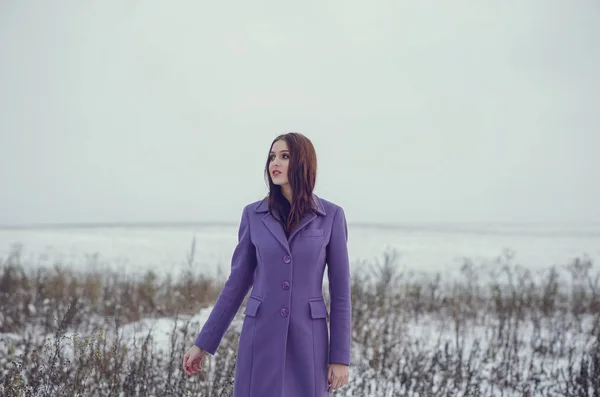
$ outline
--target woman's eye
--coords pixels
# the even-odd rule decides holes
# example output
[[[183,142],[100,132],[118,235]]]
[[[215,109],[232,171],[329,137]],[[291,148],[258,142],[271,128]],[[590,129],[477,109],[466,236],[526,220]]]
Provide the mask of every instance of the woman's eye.
[[[283,155],[282,153],[282,158],[287,159],[289,159],[289,154],[285,153]],[[274,160],[276,156],[274,155],[270,155],[269,158],[270,161],[273,161]]]

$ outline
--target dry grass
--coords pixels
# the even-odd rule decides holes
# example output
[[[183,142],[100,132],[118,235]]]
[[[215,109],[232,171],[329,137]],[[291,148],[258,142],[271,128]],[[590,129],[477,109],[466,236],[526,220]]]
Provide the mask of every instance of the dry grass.
[[[175,313],[190,314],[213,303],[223,285],[219,282],[188,270],[175,280],[170,276],[161,281],[154,272],[148,271],[143,277],[134,277],[115,273],[79,272],[57,265],[53,268],[38,268],[33,271],[26,272],[20,258],[20,251],[16,250],[6,259],[0,275],[0,306],[2,310],[0,320],[0,333],[19,332],[29,325],[40,325],[44,333],[52,333],[56,328],[56,318],[60,318],[66,311],[72,297],[77,297],[79,304],[79,309],[73,316],[70,323],[72,327],[77,327],[86,321],[86,315],[92,314],[126,323],[136,321],[149,316],[171,316]]]
[[[600,302],[599,275],[588,258],[577,258],[563,268],[551,268],[537,275],[513,263],[510,255],[502,256],[494,268],[478,266],[466,260],[459,277],[450,280],[438,275],[401,273],[395,252],[384,253],[382,260],[361,266],[353,275],[353,360],[350,383],[334,395],[350,396],[600,396]],[[63,268],[43,269],[27,274],[17,251],[4,262],[0,276],[0,332],[13,336],[0,352],[0,395],[12,396],[231,396],[238,334],[234,327],[228,331],[215,357],[211,357],[206,375],[189,377],[181,370],[182,356],[195,337],[188,316],[213,303],[221,288],[219,282],[189,272],[176,280],[159,280],[152,272],[140,279],[94,273],[77,273]],[[127,345],[121,339],[123,325],[146,317],[177,317],[167,352],[158,352],[151,332],[143,339]],[[54,334],[50,340],[38,340],[43,334]],[[78,332],[83,336],[66,337],[67,332]]]

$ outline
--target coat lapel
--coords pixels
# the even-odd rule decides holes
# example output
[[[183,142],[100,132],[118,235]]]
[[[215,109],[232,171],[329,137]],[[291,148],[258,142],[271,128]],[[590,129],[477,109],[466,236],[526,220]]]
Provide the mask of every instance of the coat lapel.
[[[309,213],[304,215],[301,221],[297,227],[291,232],[289,239],[289,241],[292,241],[295,235],[303,228],[309,223],[316,218],[317,214]]]
[[[291,255],[288,241],[285,235],[285,232],[282,225],[267,212],[262,219],[263,222],[267,228],[285,249],[287,253]]]
[[[291,254],[289,243],[294,237],[294,236],[318,216],[316,214],[310,213],[304,215],[300,223],[291,233],[288,240],[285,234],[283,227],[277,220],[272,217],[268,210],[268,202],[266,197],[258,205],[255,209],[256,212],[264,212],[265,214],[262,219],[262,221],[270,232],[283,247],[290,256]],[[315,205],[316,211],[318,215],[326,215],[323,205],[315,194],[313,194],[313,200]]]

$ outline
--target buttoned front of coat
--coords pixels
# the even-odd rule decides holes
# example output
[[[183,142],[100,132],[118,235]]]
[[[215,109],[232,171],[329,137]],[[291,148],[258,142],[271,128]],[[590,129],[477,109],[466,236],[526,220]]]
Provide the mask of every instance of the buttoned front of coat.
[[[351,324],[350,274],[347,244],[347,223],[342,207],[313,195],[316,212],[305,215],[298,226],[286,237],[283,227],[269,212],[266,199],[248,205],[244,208],[238,234],[238,243],[233,253],[230,274],[207,320],[194,343],[211,354],[215,353],[225,333],[247,294],[251,290],[244,312],[244,318],[239,342],[234,385],[234,397],[319,397],[328,396],[327,368],[330,363],[350,364]],[[327,267],[330,297],[330,313],[322,296],[323,276]]]

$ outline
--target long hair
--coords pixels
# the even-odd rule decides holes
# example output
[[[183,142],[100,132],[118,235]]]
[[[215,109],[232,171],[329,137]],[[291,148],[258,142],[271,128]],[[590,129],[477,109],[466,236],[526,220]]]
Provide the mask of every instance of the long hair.
[[[287,233],[291,232],[300,222],[303,216],[309,212],[315,212],[312,195],[316,182],[317,160],[316,152],[312,143],[309,139],[300,133],[290,132],[276,137],[271,144],[265,167],[265,176],[267,180],[269,188],[268,200],[269,208],[269,212],[282,223],[284,228]],[[288,179],[293,195],[288,218],[286,219],[279,219],[284,212],[283,210],[287,204],[287,201],[283,195],[281,187],[273,183],[269,170],[270,158],[270,151],[272,150],[273,144],[279,140],[283,140],[288,144],[290,158],[288,168]],[[278,213],[279,217],[273,215]]]

